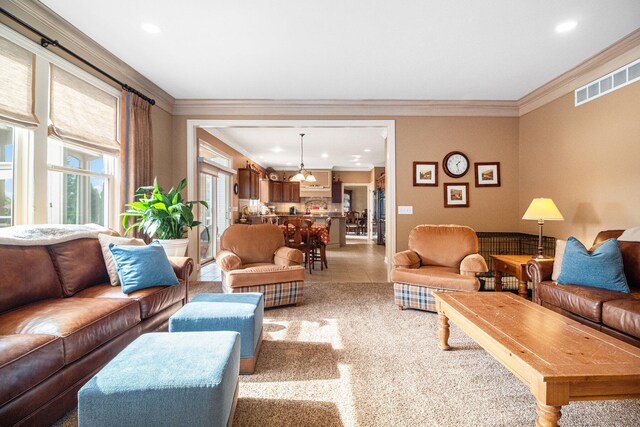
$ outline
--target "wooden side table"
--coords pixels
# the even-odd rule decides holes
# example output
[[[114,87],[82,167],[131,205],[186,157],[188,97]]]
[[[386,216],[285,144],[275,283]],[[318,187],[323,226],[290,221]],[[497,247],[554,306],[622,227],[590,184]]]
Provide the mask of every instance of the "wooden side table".
[[[531,279],[526,271],[526,263],[533,258],[529,255],[491,255],[493,265],[495,285],[495,292],[502,292],[502,274],[505,273],[516,277],[519,283],[518,290],[518,295],[524,298],[528,298],[527,285],[527,281]]]

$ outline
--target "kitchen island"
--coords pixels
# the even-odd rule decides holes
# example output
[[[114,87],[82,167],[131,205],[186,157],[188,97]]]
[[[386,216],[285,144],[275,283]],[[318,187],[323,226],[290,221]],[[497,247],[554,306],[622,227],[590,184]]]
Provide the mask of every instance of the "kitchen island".
[[[253,215],[249,216],[247,223],[254,224],[266,223],[270,222],[273,218],[277,217],[277,224],[283,224],[285,220],[299,218],[310,220],[317,224],[325,224],[327,218],[331,218],[331,224],[328,247],[341,247],[346,245],[346,217],[341,214],[335,214],[331,213],[323,214],[316,213],[310,214],[297,214],[293,215],[286,213],[276,213],[278,214],[264,215]]]

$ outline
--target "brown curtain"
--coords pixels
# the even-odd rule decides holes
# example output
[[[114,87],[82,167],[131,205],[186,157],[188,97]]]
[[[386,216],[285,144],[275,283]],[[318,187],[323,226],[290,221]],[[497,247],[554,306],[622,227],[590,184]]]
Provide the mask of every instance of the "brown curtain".
[[[126,210],[124,205],[134,201],[135,190],[139,187],[153,184],[152,141],[151,104],[134,94],[123,90],[123,102],[121,128],[122,134],[120,150],[122,178],[121,195],[122,211]]]

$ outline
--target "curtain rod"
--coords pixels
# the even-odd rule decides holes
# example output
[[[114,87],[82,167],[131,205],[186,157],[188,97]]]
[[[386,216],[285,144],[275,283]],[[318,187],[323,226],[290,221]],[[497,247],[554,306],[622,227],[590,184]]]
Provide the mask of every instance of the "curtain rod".
[[[53,39],[7,11],[3,8],[0,8],[0,12],[23,27],[36,34],[41,38],[40,45],[45,48],[52,46],[59,48],[66,53],[119,85],[124,90],[135,94],[152,105],[155,105],[156,101],[114,77],[62,45],[58,41]]]

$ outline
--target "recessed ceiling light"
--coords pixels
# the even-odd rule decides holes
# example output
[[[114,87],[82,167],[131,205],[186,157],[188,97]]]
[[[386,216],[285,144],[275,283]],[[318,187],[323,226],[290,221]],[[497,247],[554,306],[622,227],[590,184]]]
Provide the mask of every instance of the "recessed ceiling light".
[[[322,153],[321,156],[323,158],[327,158],[330,156],[326,153]]]
[[[283,149],[279,147],[276,147],[272,149],[272,151],[278,153],[284,151]]]
[[[577,22],[572,20],[571,21],[567,21],[559,24],[555,27],[555,31],[559,33],[564,33],[568,32],[572,30],[577,27]]]
[[[147,32],[152,34],[156,34],[160,33],[160,28],[157,26],[153,24],[149,23],[143,23],[141,26],[141,28]]]
[[[356,163],[356,166],[361,166],[361,163],[357,162],[359,163]]]
[[[357,158],[355,159],[362,157],[361,155],[352,155],[352,157]]]
[[[287,162],[286,164],[287,166],[291,166],[293,164],[291,162]]]
[[[368,152],[366,153],[371,152],[371,149],[367,149],[369,148],[365,149],[364,148],[364,152]]]

